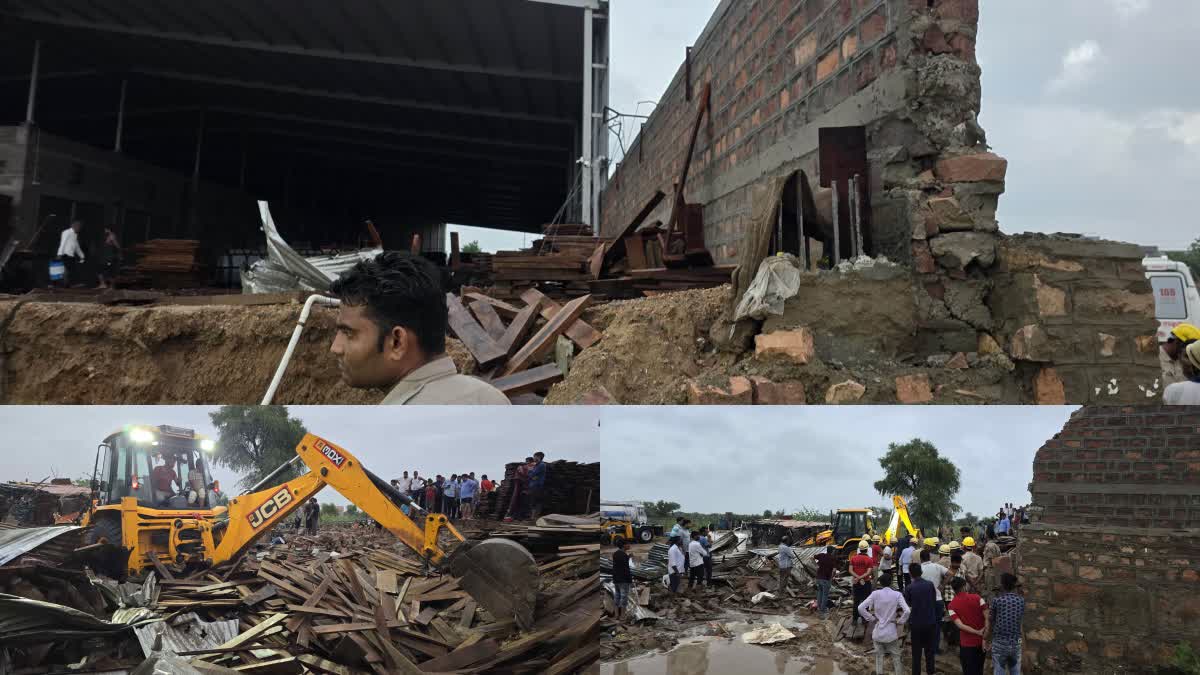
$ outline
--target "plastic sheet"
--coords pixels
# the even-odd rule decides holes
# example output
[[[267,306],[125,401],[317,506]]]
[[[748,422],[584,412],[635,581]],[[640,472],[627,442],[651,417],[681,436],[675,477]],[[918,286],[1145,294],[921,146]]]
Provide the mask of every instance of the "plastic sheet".
[[[800,285],[800,262],[795,256],[787,253],[764,259],[760,265],[756,275],[737,305],[734,320],[739,321],[748,318],[763,320],[770,314],[783,315],[785,301],[798,294]]]
[[[743,642],[750,644],[771,644],[788,640],[795,638],[797,636],[780,624],[776,623],[769,626],[747,632],[742,635]]]

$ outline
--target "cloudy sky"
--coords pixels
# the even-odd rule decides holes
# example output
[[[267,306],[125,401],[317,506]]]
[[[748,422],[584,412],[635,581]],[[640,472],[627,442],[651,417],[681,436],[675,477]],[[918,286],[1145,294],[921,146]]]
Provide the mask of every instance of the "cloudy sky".
[[[547,409],[518,406],[503,408],[292,406],[289,414],[302,420],[308,430],[348,449],[376,474],[389,479],[414,469],[425,475],[458,473],[464,471],[502,478],[505,463],[520,460],[538,450],[545,452],[548,460],[599,461],[598,412],[580,407]],[[217,439],[217,434],[207,415],[218,408],[199,406],[0,406],[0,424],[11,450],[0,459],[0,480],[41,480],[49,476],[75,478],[91,474],[97,445],[106,437],[126,424],[168,425],[185,427]],[[240,477],[219,466],[213,474],[231,491]],[[329,488],[321,493],[318,501],[346,504],[346,500]]]
[[[961,470],[961,488],[957,500],[964,510],[979,514],[993,511],[1005,502],[1028,503],[1033,457],[1040,446],[1062,428],[1074,408],[1025,406],[917,407],[882,406],[874,407],[803,406],[783,408],[628,407],[605,415],[602,428],[602,498],[620,500],[675,501],[686,511],[756,513],[766,509],[792,511],[807,507],[827,511],[840,507],[888,504],[871,485],[884,476],[878,462],[891,442],[903,443],[919,437],[932,443]]]
[[[977,56],[983,70],[983,102],[980,120],[995,151],[1010,160],[1007,188],[998,214],[1003,232],[1069,231],[1170,248],[1183,248],[1200,234],[1192,202],[1200,182],[1200,88],[1194,86],[1194,63],[1200,51],[1193,32],[1200,23],[1200,1],[1181,0],[983,0]],[[697,40],[719,0],[613,0],[611,107],[624,113],[648,114],[682,63],[684,48]],[[475,238],[507,247],[522,244],[520,235],[487,233]],[[630,119],[623,139],[628,147],[639,124]],[[613,141],[614,158],[621,151]]]

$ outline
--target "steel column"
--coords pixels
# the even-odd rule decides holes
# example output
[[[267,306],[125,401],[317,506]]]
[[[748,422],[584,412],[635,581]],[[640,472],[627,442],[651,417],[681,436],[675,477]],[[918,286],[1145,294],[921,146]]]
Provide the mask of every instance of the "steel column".
[[[594,11],[587,7],[584,11],[583,82],[583,102],[582,111],[583,117],[581,126],[582,142],[581,170],[582,174],[582,224],[594,226],[592,202],[593,178],[593,147],[593,82],[594,62],[593,45]]]
[[[26,123],[31,125],[34,121],[34,116],[40,61],[40,54],[41,40],[35,40],[33,57],[30,80],[30,85],[27,104]]]
[[[127,87],[127,80],[123,79],[121,84],[119,104],[114,145],[114,152],[120,153],[122,149],[123,123],[125,110]]]

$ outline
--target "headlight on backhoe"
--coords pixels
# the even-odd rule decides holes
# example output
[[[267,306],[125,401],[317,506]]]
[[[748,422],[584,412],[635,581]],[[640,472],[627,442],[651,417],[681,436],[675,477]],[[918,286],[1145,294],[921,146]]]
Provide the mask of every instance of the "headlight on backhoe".
[[[156,440],[155,435],[147,429],[141,428],[134,428],[129,433],[130,440],[136,443],[151,443]]]
[[[204,439],[200,441],[200,447],[203,451],[210,452],[214,450],[216,446],[214,441],[210,439]]]

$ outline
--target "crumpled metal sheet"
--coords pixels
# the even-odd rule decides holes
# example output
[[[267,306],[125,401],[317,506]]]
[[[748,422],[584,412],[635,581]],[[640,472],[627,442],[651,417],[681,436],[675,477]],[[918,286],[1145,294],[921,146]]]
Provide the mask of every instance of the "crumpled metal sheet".
[[[235,619],[221,621],[205,622],[194,613],[187,613],[168,621],[160,621],[136,627],[134,631],[146,656],[177,655],[181,652],[196,651],[216,648],[239,635],[239,621]]]
[[[359,262],[372,259],[382,253],[382,248],[367,249],[345,254],[318,256],[306,258],[290,247],[278,232],[266,201],[259,201],[258,205],[267,242],[268,257],[251,265],[250,269],[241,273],[243,293],[270,293],[300,290],[319,292],[327,291],[332,281]]]
[[[660,619],[658,615],[649,609],[638,604],[635,597],[635,593],[631,592],[628,597],[626,607],[627,616],[632,617],[635,622]],[[610,581],[603,583],[603,587],[606,592],[615,599],[615,584]]]
[[[80,529],[76,526],[50,526],[48,527],[26,528],[19,528],[0,530],[0,565],[3,565],[43,544],[52,540],[64,534]]]
[[[196,659],[187,660],[183,658],[171,655],[151,657],[147,659],[130,673],[130,675],[237,675],[237,671]]]
[[[146,621],[156,621],[157,619],[145,617],[149,610],[140,609],[138,615],[123,615],[119,618],[131,621],[126,623],[101,620],[84,612],[58,604],[43,602],[6,594],[0,594],[0,646],[44,643],[64,639],[94,637],[119,633]]]

